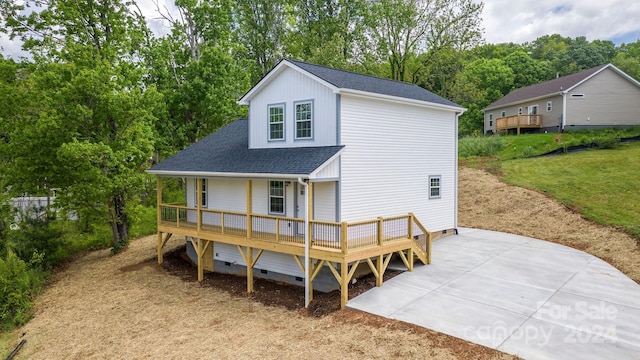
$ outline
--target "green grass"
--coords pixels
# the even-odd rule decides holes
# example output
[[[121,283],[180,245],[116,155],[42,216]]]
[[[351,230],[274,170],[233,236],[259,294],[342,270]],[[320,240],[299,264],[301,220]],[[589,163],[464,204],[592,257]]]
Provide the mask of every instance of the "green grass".
[[[519,159],[500,162],[505,181],[515,185],[538,190],[547,194],[564,204],[578,211],[586,218],[602,224],[620,227],[640,239],[640,143],[632,143],[610,150],[596,150],[551,157],[527,159]]]
[[[466,137],[459,140],[459,159],[468,159],[480,156],[494,156],[499,160],[506,160],[533,156],[543,154],[561,148],[579,145],[587,145],[595,143],[605,148],[617,146],[617,140],[621,138],[632,137],[640,135],[640,126],[626,129],[607,129],[596,131],[586,131],[568,132],[561,134],[555,133],[511,135],[477,136]]]

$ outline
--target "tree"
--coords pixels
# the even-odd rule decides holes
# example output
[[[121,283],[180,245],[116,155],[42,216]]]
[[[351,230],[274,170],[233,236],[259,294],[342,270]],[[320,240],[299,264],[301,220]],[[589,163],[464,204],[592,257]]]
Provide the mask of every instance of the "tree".
[[[470,0],[384,0],[377,2],[373,2],[369,11],[367,36],[372,40],[372,47],[377,49],[380,59],[386,60],[389,65],[389,77],[395,80],[410,81],[415,81],[424,67],[428,65],[431,59],[435,58],[442,49],[452,48],[458,50],[464,50],[473,47],[481,42],[480,16],[483,6]],[[429,54],[420,62],[415,60],[417,56],[424,53]]]
[[[288,0],[237,0],[235,8],[235,19],[238,26],[237,32],[238,42],[244,45],[245,56],[256,64],[252,70],[251,82],[255,83],[261,78],[283,58],[285,54],[284,41],[290,28],[289,19],[290,8]]]
[[[182,1],[176,2],[180,16],[176,18],[158,8],[158,12],[172,25],[172,32],[163,38],[150,40],[151,45],[147,55],[150,71],[147,83],[156,85],[158,90],[163,94],[166,106],[156,123],[156,131],[159,136],[158,151],[162,157],[173,154],[231,121],[244,115],[245,110],[236,104],[236,100],[248,89],[248,68],[246,60],[240,60],[239,47],[233,40],[232,9],[230,1],[226,0],[208,1],[209,2]]]
[[[306,0],[294,0],[293,5],[293,17],[295,22],[292,28],[288,33],[285,49],[292,57],[319,64],[342,68],[348,68],[353,67],[355,62],[363,59],[358,59],[362,43],[363,21],[366,4],[363,0],[322,0],[318,1]]]
[[[616,66],[631,76],[640,81],[640,40],[636,41],[636,42],[628,44],[622,44],[612,62]]]
[[[518,50],[507,55],[504,59],[504,63],[512,69],[514,76],[513,88],[518,88],[527,86],[547,80],[551,79],[553,75],[548,62],[544,61],[536,61],[522,50]]]
[[[25,112],[15,111],[13,121],[17,124],[10,133],[7,148],[13,159],[9,164],[8,183],[12,184],[12,191],[37,192],[39,188],[59,188],[59,204],[69,210],[76,211],[81,217],[104,220],[112,227],[113,245],[116,250],[127,244],[131,210],[135,207],[138,195],[141,191],[143,171],[149,162],[153,147],[152,125],[159,100],[158,92],[143,83],[144,73],[141,49],[146,38],[144,20],[132,2],[123,2],[116,0],[50,0],[46,9],[23,16],[15,12],[3,16],[14,20],[11,30],[25,41],[25,47],[31,50],[38,67],[23,83],[29,102],[24,108]],[[23,183],[26,178],[32,182]]]

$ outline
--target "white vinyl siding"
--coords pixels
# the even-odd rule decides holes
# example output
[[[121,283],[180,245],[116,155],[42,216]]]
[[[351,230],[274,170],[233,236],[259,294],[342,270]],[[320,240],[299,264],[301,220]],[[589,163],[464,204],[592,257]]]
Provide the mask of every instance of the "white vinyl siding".
[[[342,95],[342,140],[346,146],[342,155],[341,178],[341,221],[353,221],[405,214],[413,212],[431,232],[455,227],[456,211],[455,207],[456,181],[456,117],[453,111],[437,110],[411,105]],[[429,201],[428,175],[439,174],[442,180],[441,201]]]
[[[334,182],[313,183],[313,217],[315,220],[332,221],[337,221],[336,216],[336,191],[337,183]]]
[[[249,108],[249,148],[325,146],[337,145],[336,94],[328,87],[311,77],[290,68],[286,68],[269,82],[251,101]],[[312,122],[311,137],[302,141],[296,140],[295,121],[295,104],[309,101],[312,98]],[[284,104],[284,141],[269,141],[269,132],[267,107],[274,104]]]

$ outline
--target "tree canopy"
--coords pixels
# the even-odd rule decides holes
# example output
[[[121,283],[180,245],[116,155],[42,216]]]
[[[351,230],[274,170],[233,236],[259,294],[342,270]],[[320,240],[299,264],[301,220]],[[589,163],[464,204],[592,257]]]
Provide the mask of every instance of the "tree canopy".
[[[156,12],[169,28],[165,35],[153,34],[134,0],[25,0],[24,2],[0,1],[0,30],[21,39],[32,58],[17,61],[0,57],[0,107],[0,160],[5,169],[0,177],[9,194],[45,194],[52,189],[60,189],[58,205],[77,214],[86,225],[96,221],[108,222],[113,231],[113,247],[126,245],[129,227],[144,190],[145,170],[152,162],[167,157],[237,118],[246,116],[246,109],[237,105],[236,100],[283,58],[291,58],[416,84],[469,108],[460,120],[460,133],[470,134],[482,131],[482,108],[514,89],[611,62],[636,78],[640,78],[640,41],[618,46],[609,41],[549,34],[525,44],[486,44],[482,38],[481,17],[483,3],[470,0],[236,0],[175,0],[175,13],[156,2]]]

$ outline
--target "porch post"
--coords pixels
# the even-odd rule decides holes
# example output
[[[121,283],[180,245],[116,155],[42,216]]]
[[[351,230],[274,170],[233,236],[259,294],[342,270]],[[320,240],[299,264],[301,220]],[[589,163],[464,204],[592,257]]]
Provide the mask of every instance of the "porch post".
[[[157,216],[158,240],[157,249],[158,263],[161,264],[163,263],[163,257],[162,248],[163,242],[162,237],[162,233],[159,229],[162,219],[161,211],[162,201],[162,186],[161,177],[157,176],[157,186],[156,184],[157,190]]]
[[[313,227],[312,223],[313,217],[313,191],[314,185],[310,180],[308,183],[307,201],[308,203],[308,215],[309,225],[306,230],[309,235],[308,240],[309,238],[309,247],[311,247],[313,242],[313,230],[312,232]],[[310,303],[313,299],[313,281],[310,279],[308,283],[308,287],[306,291],[308,292],[308,302]],[[308,269],[313,269],[313,260],[310,256],[306,265]]]
[[[252,180],[247,180],[246,183],[246,227],[247,237],[249,240],[252,236],[252,221],[251,217],[252,211]]]
[[[196,186],[197,208],[197,231],[200,232],[201,228],[201,222],[202,216],[201,212],[202,206],[202,180],[201,178],[197,178],[196,182]]]

